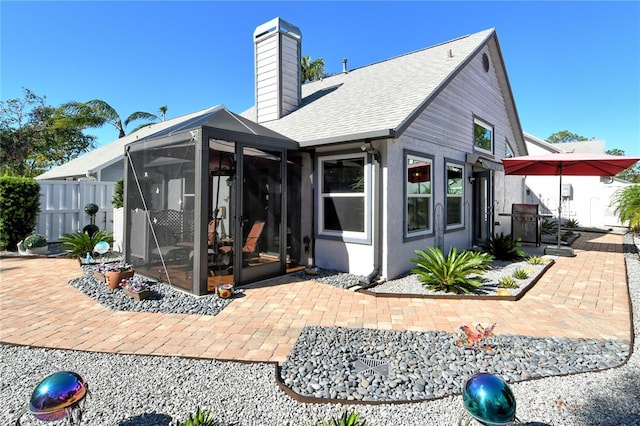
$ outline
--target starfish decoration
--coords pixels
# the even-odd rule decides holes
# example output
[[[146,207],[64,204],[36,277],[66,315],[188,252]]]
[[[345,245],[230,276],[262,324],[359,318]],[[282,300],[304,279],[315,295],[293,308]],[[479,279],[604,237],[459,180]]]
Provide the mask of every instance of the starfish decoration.
[[[358,358],[354,363],[355,373],[373,371],[378,373],[386,377],[389,375],[389,362],[384,360],[370,359],[362,358]]]

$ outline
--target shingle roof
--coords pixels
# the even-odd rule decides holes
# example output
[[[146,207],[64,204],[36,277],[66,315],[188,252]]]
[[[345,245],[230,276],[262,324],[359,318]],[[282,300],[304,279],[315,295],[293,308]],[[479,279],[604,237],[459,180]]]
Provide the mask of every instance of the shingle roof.
[[[123,159],[125,145],[135,141],[158,133],[166,129],[210,112],[220,108],[222,106],[216,106],[164,121],[146,126],[131,134],[104,145],[80,156],[58,167],[48,171],[36,177],[36,179],[63,179],[69,177],[82,177],[93,173]]]
[[[395,137],[397,132],[401,132],[421,109],[448,81],[495,33],[494,28],[480,32],[360,68],[325,78],[302,86],[303,103],[299,109],[278,120],[260,123],[264,126],[298,141],[302,147],[334,143],[368,137]],[[255,109],[246,110],[242,115],[255,120]]]

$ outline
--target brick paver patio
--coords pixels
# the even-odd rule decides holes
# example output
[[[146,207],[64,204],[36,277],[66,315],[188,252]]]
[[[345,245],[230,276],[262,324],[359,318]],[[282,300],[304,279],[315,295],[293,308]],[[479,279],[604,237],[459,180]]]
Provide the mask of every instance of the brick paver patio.
[[[294,281],[293,277],[287,276],[249,287],[217,316],[123,312],[112,312],[66,283],[82,273],[76,259],[7,257],[0,260],[0,342],[65,349],[134,354],[169,355],[249,361],[284,361],[305,325],[313,325],[423,331],[430,330],[454,331],[461,324],[497,322],[496,334],[506,333],[539,336],[630,339],[631,328],[625,262],[622,252],[622,235],[585,233],[573,244],[577,257],[559,259],[520,301],[456,300],[374,297],[309,281]]]

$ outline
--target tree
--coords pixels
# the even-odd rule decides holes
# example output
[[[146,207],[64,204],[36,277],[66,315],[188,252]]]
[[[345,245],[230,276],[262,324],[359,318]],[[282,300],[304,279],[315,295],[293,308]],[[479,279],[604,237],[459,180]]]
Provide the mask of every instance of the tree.
[[[166,113],[168,109],[168,106],[166,105],[159,107],[159,111],[161,115],[161,121],[165,121],[166,117]]]
[[[579,135],[575,133],[570,132],[567,130],[563,130],[556,132],[549,136],[546,141],[550,143],[563,143],[570,142],[585,141],[589,139]]]
[[[617,178],[630,182],[640,183],[640,163],[636,163],[631,167],[616,175]],[[606,154],[612,155],[623,156],[625,155],[625,151],[620,149],[612,149],[606,151]]]
[[[147,112],[137,111],[128,116],[123,122],[120,116],[114,108],[105,101],[99,99],[95,99],[87,102],[79,102],[73,101],[62,105],[59,109],[60,116],[58,123],[61,125],[67,125],[70,123],[78,127],[89,128],[101,127],[106,124],[111,124],[119,131],[119,138],[126,136],[125,128],[129,123],[139,120],[147,121],[131,131],[133,132],[153,122],[159,120],[157,116]]]
[[[310,56],[305,56],[301,58],[301,83],[303,84],[307,82],[315,81],[319,80],[325,76],[324,67],[324,59],[316,59],[312,61],[311,60]]]
[[[46,98],[37,95],[28,89],[23,88],[24,98],[17,98],[4,101],[0,101],[0,172],[13,175],[33,177],[54,166],[62,164],[93,148],[95,137],[82,134],[82,127],[76,126],[71,122],[57,124],[57,120],[62,117],[55,108],[46,104]]]
[[[617,191],[614,196],[613,203],[615,206],[615,212],[622,223],[628,222],[629,228],[637,232],[640,231],[640,184],[634,184]]]

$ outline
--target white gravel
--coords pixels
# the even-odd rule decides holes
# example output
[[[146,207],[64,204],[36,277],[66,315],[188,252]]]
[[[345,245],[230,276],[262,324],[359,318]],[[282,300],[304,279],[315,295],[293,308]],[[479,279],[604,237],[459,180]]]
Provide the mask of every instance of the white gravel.
[[[311,425],[347,410],[358,411],[369,426],[396,425],[456,425],[462,405],[461,396],[453,396],[422,403],[369,405],[307,404],[295,401],[279,390],[275,382],[275,366],[267,364],[244,364],[179,358],[105,354],[0,345],[0,389],[2,396],[0,407],[0,425],[13,424],[21,411],[26,407],[31,391],[46,376],[61,369],[79,372],[90,386],[91,394],[85,411],[83,424],[97,426],[169,425],[195,411],[197,406],[215,410],[222,425]],[[511,384],[512,389],[517,400],[517,417],[529,426],[640,425],[640,371],[639,340],[635,339],[632,354],[625,365],[604,371],[541,379]],[[640,333],[640,261],[637,254],[626,254],[635,334]],[[22,425],[42,424],[26,414],[22,419]]]

